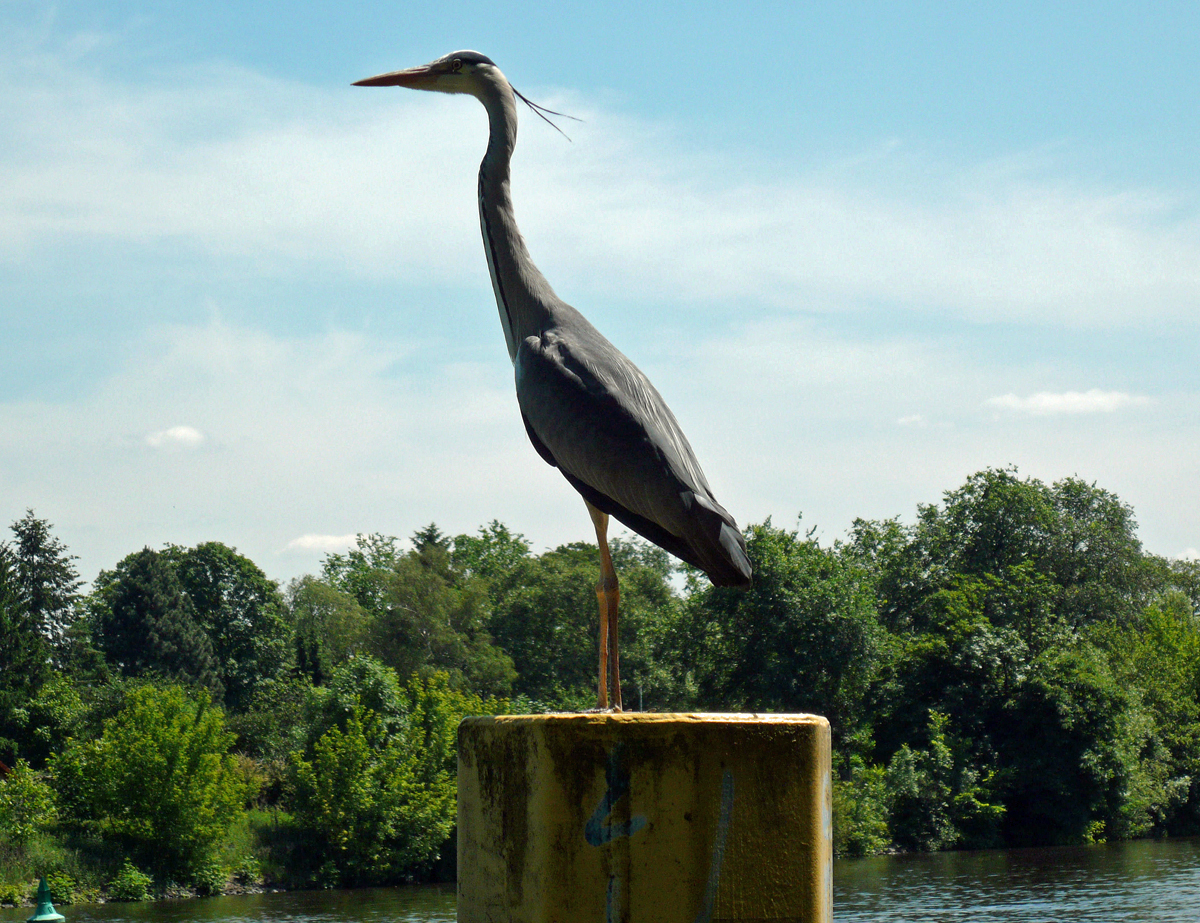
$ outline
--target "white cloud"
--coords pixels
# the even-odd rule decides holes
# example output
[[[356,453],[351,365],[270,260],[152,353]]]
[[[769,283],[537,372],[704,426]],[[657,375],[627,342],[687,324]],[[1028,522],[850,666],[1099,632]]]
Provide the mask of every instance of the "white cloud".
[[[151,433],[145,439],[146,444],[155,449],[168,450],[183,450],[196,448],[206,441],[203,433],[191,426],[180,425]]]
[[[1165,193],[1058,182],[1043,165],[931,163],[898,147],[808,173],[785,162],[757,162],[744,150],[695,154],[666,132],[575,99],[569,106],[587,117],[569,144],[536,122],[524,130],[514,166],[514,198],[531,251],[567,296],[758,303],[790,311],[840,311],[885,303],[983,320],[1026,319],[1083,326],[1193,323],[1200,296],[1200,214],[1184,200]],[[194,254],[246,260],[268,274],[334,270],[372,278],[461,283],[465,267],[477,284],[487,285],[475,216],[474,173],[486,136],[486,114],[470,99],[349,88],[319,89],[218,66],[175,74],[162,86],[138,87],[104,79],[70,62],[18,62],[0,72],[9,142],[0,151],[0,260],[23,260],[41,243],[165,242]]]
[[[987,399],[986,405],[997,410],[1032,416],[1071,414],[1109,413],[1132,407],[1142,407],[1153,403],[1148,397],[1128,394],[1123,392],[1092,389],[1085,392],[1071,391],[1058,393],[1040,392],[1024,397],[1011,393]]]
[[[560,474],[539,460],[522,430],[502,349],[487,363],[445,362],[430,368],[396,358],[412,355],[412,343],[338,331],[294,338],[214,321],[198,326],[173,326],[141,335],[118,370],[92,390],[61,401],[0,400],[0,497],[14,498],[11,519],[30,506],[54,523],[88,578],[141,546],[219,540],[235,546],[276,578],[317,571],[330,542],[372,532],[405,536],[434,520],[446,533],[472,532],[494,517],[530,537],[536,549],[593,536],[582,502]],[[1199,476],[1200,438],[1190,426],[1190,404],[1167,404],[1144,424],[1134,414],[1118,415],[1106,426],[1061,433],[1057,427],[1022,435],[977,422],[980,399],[962,382],[1003,380],[1008,370],[979,367],[977,355],[920,341],[849,342],[810,323],[754,324],[692,344],[665,344],[641,359],[687,432],[720,500],[742,522],[791,521],[798,512],[828,540],[840,536],[855,517],[906,516],[983,467],[1016,463],[1024,474],[1051,481],[1072,474],[1096,481],[1134,505],[1150,549],[1196,547],[1190,524],[1200,519],[1200,499],[1189,488]],[[187,419],[197,432],[221,433],[199,452],[146,452],[143,435],[169,417]],[[931,408],[952,427],[894,425],[914,407]]]
[[[1200,561],[1200,550],[1189,547],[1177,556],[1178,558],[1191,561]]]
[[[923,427],[927,425],[927,421],[922,414],[908,414],[897,419],[897,424],[901,426],[912,426]]]
[[[291,551],[296,550],[310,552],[336,553],[343,552],[356,544],[358,534],[337,535],[329,535],[308,533],[292,540],[286,545],[286,550]]]
[[[412,350],[408,342],[336,331],[305,337],[278,337],[262,331],[213,321],[199,326],[175,326],[145,333],[130,345],[127,361],[94,388],[63,401],[0,399],[0,431],[8,434],[0,447],[0,497],[21,498],[14,519],[28,505],[52,520],[80,559],[81,572],[89,577],[141,546],[219,540],[235,546],[271,574],[285,578],[317,569],[326,548],[295,542],[319,522],[330,537],[376,532],[404,536],[434,520],[448,533],[471,532],[494,517],[553,543],[587,537],[591,526],[584,507],[558,472],[543,463],[528,444],[512,394],[511,371],[501,347],[492,366],[461,362],[431,368],[396,362]],[[150,422],[172,415],[187,417],[196,433],[221,433],[204,444],[207,451],[144,451],[147,431],[171,439]]]

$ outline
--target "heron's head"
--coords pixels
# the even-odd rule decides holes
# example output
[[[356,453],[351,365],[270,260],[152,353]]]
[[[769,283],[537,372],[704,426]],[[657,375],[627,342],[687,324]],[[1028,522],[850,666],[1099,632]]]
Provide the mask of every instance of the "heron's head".
[[[533,102],[511,86],[497,66],[486,56],[474,51],[465,50],[451,53],[423,66],[378,75],[354,82],[354,86],[400,86],[414,89],[475,95],[487,108],[491,102],[506,96],[510,101],[509,91],[525,103],[532,111],[566,137],[560,128],[548,116],[562,116],[578,121],[575,117],[548,109]],[[512,121],[515,127],[515,111]]]
[[[421,90],[478,95],[483,85],[504,77],[494,63],[487,57],[475,51],[465,50],[451,53],[423,66],[374,76],[355,82],[354,86],[398,86]]]

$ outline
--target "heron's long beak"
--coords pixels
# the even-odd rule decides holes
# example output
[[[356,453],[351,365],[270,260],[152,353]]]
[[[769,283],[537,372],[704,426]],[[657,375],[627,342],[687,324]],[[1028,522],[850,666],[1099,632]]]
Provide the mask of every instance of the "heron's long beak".
[[[399,71],[377,75],[354,82],[353,86],[397,86],[418,89],[431,89],[438,75],[427,65]]]

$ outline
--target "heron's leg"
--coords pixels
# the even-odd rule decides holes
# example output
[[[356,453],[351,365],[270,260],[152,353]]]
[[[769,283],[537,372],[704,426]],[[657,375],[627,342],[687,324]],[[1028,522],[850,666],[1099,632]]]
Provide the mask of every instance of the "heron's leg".
[[[603,579],[603,562],[608,556],[606,535],[609,516],[585,500],[590,515],[595,526],[598,544],[601,550],[602,566],[602,579],[596,586],[599,609],[599,633],[598,637],[599,665],[598,709],[605,710],[609,707],[608,686],[608,654],[609,634],[608,601]]]
[[[601,578],[596,588],[600,611],[600,634],[599,638],[600,662],[599,708],[606,709],[609,705],[609,673],[611,664],[612,684],[612,705],[618,711],[622,709],[617,628],[618,623],[619,587],[607,542],[608,515],[585,501],[595,526],[601,559]]]

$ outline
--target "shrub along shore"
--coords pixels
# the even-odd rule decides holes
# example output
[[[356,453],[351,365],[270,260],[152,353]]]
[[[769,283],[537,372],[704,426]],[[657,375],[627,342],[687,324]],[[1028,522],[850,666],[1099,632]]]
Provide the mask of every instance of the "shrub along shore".
[[[86,594],[67,546],[30,510],[0,547],[0,904],[29,903],[38,875],[48,877],[56,903],[283,888],[348,887],[453,878],[455,727],[466,714],[582,709],[594,704],[597,551],[581,542],[534,554],[523,537],[495,521],[471,535],[446,536],[432,524],[406,540],[373,534],[282,589],[251,561],[219,542],[138,550],[95,578]],[[1200,563],[1150,555],[1138,542],[1133,510],[1101,487],[1071,478],[1048,485],[1009,469],[988,469],[918,510],[915,522],[857,520],[846,537],[822,546],[811,533],[763,522],[745,530],[756,579],[749,592],[722,590],[641,540],[616,540],[612,552],[622,579],[622,668],[627,706],[655,711],[806,711],[828,715],[834,728],[835,844],[839,854],[1078,843],[1200,832]]]

